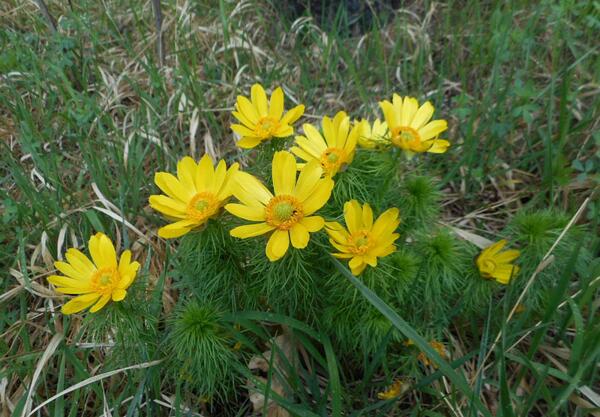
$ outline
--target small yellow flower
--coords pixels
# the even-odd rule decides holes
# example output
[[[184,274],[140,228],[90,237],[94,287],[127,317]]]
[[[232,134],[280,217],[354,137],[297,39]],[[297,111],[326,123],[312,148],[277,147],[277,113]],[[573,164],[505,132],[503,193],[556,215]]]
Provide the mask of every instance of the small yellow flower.
[[[74,314],[91,306],[90,312],[95,313],[105,306],[109,300],[120,301],[126,297],[127,290],[134,280],[140,265],[137,261],[131,262],[131,250],[126,250],[122,253],[118,262],[115,249],[110,239],[102,233],[97,233],[89,239],[88,247],[92,260],[80,251],[74,248],[68,249],[65,255],[67,262],[58,261],[53,264],[65,276],[53,275],[48,277],[48,281],[57,287],[56,291],[65,294],[75,294],[79,295],[62,306],[62,314]]]
[[[230,235],[243,239],[271,233],[266,248],[266,254],[269,260],[273,262],[283,257],[288,249],[290,240],[293,247],[300,249],[307,247],[310,237],[309,232],[315,232],[324,227],[324,218],[311,215],[325,205],[329,198],[334,184],[330,178],[322,178],[323,171],[317,160],[307,163],[301,170],[297,179],[297,164],[293,155],[285,150],[274,153],[272,165],[272,175],[275,194],[274,196],[259,180],[250,174],[241,172],[237,175],[234,195],[243,204],[226,204],[225,209],[237,217],[258,223],[236,227],[230,231]]]
[[[376,119],[371,126],[368,120],[355,121],[356,124],[360,125],[360,135],[358,139],[358,143],[360,147],[371,149],[378,147],[388,146],[390,143],[390,137],[389,130],[385,121],[382,122],[380,119]]]
[[[402,379],[396,379],[386,390],[377,394],[377,397],[381,400],[390,400],[399,397],[402,393],[406,391],[407,385],[403,383]]]
[[[437,351],[437,352],[443,359],[447,359],[449,356],[444,345],[440,342],[434,340],[429,343],[432,348]],[[421,351],[417,357],[426,367],[431,365],[437,368],[437,366]]]
[[[332,255],[338,258],[349,259],[349,267],[354,275],[358,275],[363,272],[367,265],[377,267],[377,258],[381,258],[393,253],[396,249],[394,243],[400,236],[395,231],[400,222],[399,217],[399,209],[391,208],[382,213],[377,220],[373,223],[373,213],[369,204],[360,205],[355,199],[344,204],[344,216],[347,229],[337,222],[326,222],[326,230],[330,238],[330,243],[341,252]]]
[[[350,125],[350,119],[345,112],[338,112],[333,119],[325,116],[322,120],[323,137],[319,132],[312,124],[304,124],[303,128],[305,136],[295,136],[295,142],[298,146],[292,147],[291,151],[300,158],[307,162],[314,160],[319,161],[326,175],[330,177],[334,177],[340,169],[352,162],[354,156],[356,145],[360,132],[360,127],[355,125],[351,130]]]
[[[304,112],[304,105],[299,105],[293,108],[283,115],[284,109],[284,97],[283,90],[279,87],[274,90],[268,103],[265,91],[260,84],[254,84],[251,89],[251,100],[243,96],[238,96],[233,115],[241,124],[232,124],[231,129],[235,132],[241,135],[241,139],[237,142],[237,146],[247,149],[253,148],[262,142],[270,139],[274,137],[283,138],[291,136],[294,132],[292,124],[300,118]]]
[[[156,172],[154,180],[156,184],[166,195],[152,195],[149,199],[150,206],[175,222],[158,229],[158,235],[163,238],[174,238],[179,237],[204,224],[212,217],[218,214],[221,208],[232,194],[233,179],[238,172],[239,164],[235,163],[228,169],[224,160],[220,161],[215,169],[210,155],[205,154],[198,164],[190,157],[185,157],[177,163],[177,177],[165,172]]]
[[[507,244],[507,240],[500,240],[483,250],[476,260],[476,263],[482,277],[489,279],[493,279],[502,284],[508,284],[512,278],[518,273],[519,267],[510,263],[518,258],[521,253],[517,250],[511,250],[501,251],[503,247]]]
[[[416,98],[406,96],[403,100],[399,95],[394,94],[392,103],[386,100],[379,103],[385,117],[390,133],[390,140],[392,144],[410,154],[426,152],[437,153],[444,153],[451,144],[446,140],[436,138],[439,134],[447,130],[447,124],[446,120],[436,120],[430,121],[434,112],[434,107],[429,101],[420,106]]]

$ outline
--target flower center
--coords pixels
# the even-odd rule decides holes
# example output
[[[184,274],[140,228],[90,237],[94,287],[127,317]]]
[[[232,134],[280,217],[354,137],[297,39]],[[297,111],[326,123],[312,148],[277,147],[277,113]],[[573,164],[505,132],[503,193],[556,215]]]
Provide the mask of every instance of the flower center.
[[[360,230],[351,235],[349,240],[350,246],[351,244],[350,252],[357,254],[363,254],[367,253],[372,246],[373,246],[374,242],[370,235],[368,231],[364,230]]]
[[[391,140],[394,145],[402,149],[409,150],[419,150],[421,144],[421,140],[419,135],[417,131],[411,127],[405,126],[399,126],[391,129]]]
[[[188,204],[187,211],[188,218],[201,222],[214,215],[220,207],[218,199],[210,192],[202,192],[195,195]]]
[[[339,169],[347,160],[347,154],[343,149],[330,147],[325,150],[321,157],[320,161],[323,168],[326,173],[331,176],[335,174]]]
[[[264,139],[274,136],[278,129],[280,125],[279,121],[274,118],[269,116],[265,116],[260,119],[256,125],[255,130],[256,135],[261,138]]]
[[[266,206],[266,222],[270,225],[282,230],[287,230],[302,219],[304,215],[301,203],[294,196],[284,195],[279,195],[272,198]]]
[[[107,267],[99,269],[92,275],[91,282],[91,286],[95,292],[99,293],[103,295],[112,294],[113,290],[118,284],[120,280],[120,276],[117,268]]]

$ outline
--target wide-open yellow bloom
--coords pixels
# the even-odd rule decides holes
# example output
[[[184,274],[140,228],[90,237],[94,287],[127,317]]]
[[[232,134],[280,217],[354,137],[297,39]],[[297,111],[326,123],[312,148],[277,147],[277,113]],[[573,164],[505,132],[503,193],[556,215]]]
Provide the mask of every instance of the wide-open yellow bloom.
[[[159,236],[165,238],[174,238],[179,237],[204,224],[212,217],[218,214],[221,208],[232,194],[233,181],[238,172],[239,164],[235,162],[228,170],[224,160],[220,160],[216,169],[210,156],[205,154],[198,164],[190,157],[185,157],[178,162],[177,169],[177,177],[169,173],[163,172],[156,173],[154,180],[156,184],[166,195],[152,195],[149,199],[150,206],[175,222],[158,229]]]
[[[268,103],[265,91],[260,84],[254,84],[251,89],[251,100],[243,96],[238,96],[233,115],[241,124],[232,124],[231,127],[233,131],[241,135],[241,139],[237,142],[237,146],[248,149],[253,148],[263,141],[268,140],[274,137],[283,138],[291,136],[294,132],[292,124],[300,118],[304,112],[304,105],[299,105],[293,108],[283,115],[284,109],[284,95],[283,90],[279,87],[274,90]]]
[[[319,132],[312,124],[304,124],[303,128],[305,136],[295,136],[295,142],[298,146],[291,147],[291,151],[300,158],[307,162],[317,160],[321,165],[326,175],[332,177],[336,175],[338,171],[346,165],[352,162],[354,156],[356,145],[361,129],[357,126],[350,128],[350,119],[345,112],[342,111],[337,113],[333,119],[325,116],[322,120],[323,137]]]
[[[420,106],[416,98],[406,96],[403,100],[399,95],[394,94],[392,103],[386,100],[379,103],[385,117],[390,133],[390,140],[393,145],[404,150],[410,154],[415,153],[429,152],[434,153],[444,153],[451,144],[446,140],[437,138],[439,134],[447,130],[447,120],[436,120],[430,121],[434,112],[434,107],[429,101]]]
[[[330,237],[330,243],[341,252],[332,255],[342,259],[350,259],[349,266],[354,275],[358,275],[363,272],[367,265],[377,267],[377,258],[385,257],[396,250],[394,243],[399,237],[399,233],[394,233],[400,222],[398,208],[391,208],[382,213],[377,220],[373,222],[373,213],[371,207],[365,203],[362,207],[355,199],[344,203],[344,216],[347,229],[337,222],[326,222],[326,230]]]
[[[519,257],[520,253],[517,249],[502,251],[503,247],[508,243],[504,239],[495,243],[484,249],[478,257],[476,261],[477,266],[482,276],[487,279],[493,279],[502,284],[508,284],[512,278],[518,273],[519,267],[511,263]]]
[[[67,262],[58,261],[53,264],[65,276],[53,275],[48,277],[48,281],[57,287],[56,291],[65,294],[75,294],[79,295],[63,305],[62,310],[63,314],[73,314],[92,306],[90,312],[95,313],[105,306],[110,300],[121,301],[126,297],[127,290],[134,280],[140,265],[137,261],[131,262],[131,250],[126,250],[122,253],[118,262],[115,249],[110,239],[102,233],[97,233],[89,239],[88,247],[92,260],[80,251],[74,248],[68,249],[65,255]]]
[[[290,152],[280,151],[274,154],[272,165],[272,174],[274,190],[274,195],[255,177],[247,173],[240,172],[236,177],[235,197],[243,204],[226,204],[225,209],[237,217],[258,223],[236,227],[229,232],[233,237],[248,238],[271,232],[266,248],[266,254],[270,261],[276,261],[285,255],[291,241],[293,247],[301,249],[306,247],[310,238],[309,233],[319,231],[324,225],[324,218],[312,214],[326,204],[330,196],[334,183],[330,178],[322,178],[323,171],[316,159],[305,165],[300,171],[298,178],[296,160]]]
[[[358,145],[364,148],[371,149],[382,146],[386,146],[390,144],[390,133],[386,122],[379,119],[374,120],[372,126],[368,120],[362,119],[362,120],[354,122],[360,126],[360,134],[358,140]]]

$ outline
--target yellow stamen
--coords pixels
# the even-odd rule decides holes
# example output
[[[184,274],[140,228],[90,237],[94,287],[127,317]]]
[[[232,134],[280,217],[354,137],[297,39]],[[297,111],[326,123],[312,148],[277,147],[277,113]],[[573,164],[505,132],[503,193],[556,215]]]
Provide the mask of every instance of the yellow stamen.
[[[120,280],[120,276],[118,271],[116,268],[108,267],[103,268],[99,269],[92,275],[91,280],[91,286],[95,292],[99,293],[104,295],[112,293],[114,288],[116,287]]]
[[[271,116],[261,117],[255,127],[255,132],[258,137],[265,139],[271,137],[276,133],[280,126],[280,122]]]
[[[201,222],[217,213],[220,206],[217,198],[211,193],[207,192],[203,192],[195,195],[188,204],[187,209],[187,214],[189,218]]]
[[[421,140],[419,135],[417,131],[411,127],[405,126],[399,126],[391,129],[391,140],[394,145],[402,149],[409,150],[417,150],[421,144]]]
[[[367,253],[369,249],[373,246],[373,240],[371,237],[369,232],[365,230],[360,230],[351,235],[349,241],[349,252],[356,254],[363,254]]]
[[[266,206],[266,222],[270,225],[282,230],[289,230],[291,227],[302,219],[304,215],[301,203],[294,197],[289,195],[288,195],[280,195],[272,198]]]
[[[338,170],[343,164],[347,162],[347,155],[344,149],[330,147],[325,150],[321,157],[321,164],[326,173],[330,174],[333,172]]]

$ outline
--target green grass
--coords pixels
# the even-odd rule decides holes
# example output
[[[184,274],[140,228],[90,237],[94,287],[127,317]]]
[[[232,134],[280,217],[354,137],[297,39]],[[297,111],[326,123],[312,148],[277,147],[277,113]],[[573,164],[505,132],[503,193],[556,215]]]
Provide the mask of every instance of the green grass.
[[[428,184],[425,199],[442,199],[442,212],[419,210],[419,200],[400,200],[412,217],[423,223],[443,222],[494,239],[507,224],[510,232],[530,239],[519,242],[539,262],[586,198],[592,196],[578,224],[557,248],[545,274],[557,277],[539,300],[527,297],[524,304],[537,307],[506,320],[523,286],[514,286],[493,316],[487,306],[466,323],[452,325],[455,313],[448,307],[446,339],[453,354],[451,361],[440,360],[425,341],[424,330],[393,310],[366,286],[358,289],[387,319],[357,316],[358,326],[381,326],[381,339],[360,364],[346,362],[326,332],[286,316],[251,311],[223,319],[225,329],[239,323],[246,331],[218,333],[219,344],[238,339],[250,355],[267,351],[279,325],[302,347],[268,373],[258,376],[242,366],[237,378],[250,378],[257,389],[295,415],[415,415],[583,416],[598,404],[598,366],[600,331],[597,300],[600,269],[597,234],[600,205],[593,195],[599,184],[600,58],[597,37],[600,26],[600,6],[594,2],[414,2],[397,9],[377,5],[378,15],[356,20],[356,13],[343,7],[320,8],[313,19],[275,1],[163,1],[165,64],[159,67],[152,5],[129,0],[65,2],[48,1],[49,10],[59,23],[54,33],[34,3],[5,0],[0,6],[0,188],[2,221],[0,231],[0,409],[16,416],[84,380],[110,371],[162,359],[164,320],[174,312],[179,295],[174,243],[158,239],[156,230],[163,220],[148,207],[147,197],[157,191],[151,180],[155,170],[173,170],[179,157],[213,152],[229,161],[240,157],[228,126],[235,98],[258,80],[268,89],[281,85],[290,101],[307,104],[306,118],[312,122],[343,109],[353,117],[382,117],[376,103],[395,92],[433,101],[437,117],[448,119],[451,150],[445,155],[427,155],[409,164],[417,184],[421,174],[438,178],[437,189]],[[118,316],[88,328],[78,317],[67,317],[52,309],[59,302],[45,279],[60,253],[83,243],[94,231],[104,231],[132,251],[142,264],[143,282],[152,293],[150,304],[139,307],[140,322],[131,326],[133,348],[116,363],[109,347],[90,344],[93,332],[111,327]],[[253,409],[244,388],[227,404],[214,406],[188,394],[188,384],[164,382],[160,365],[142,366],[79,387],[44,406],[38,415],[98,415],[108,408],[115,415],[212,415],[248,415]],[[397,353],[398,336],[392,325],[441,365],[411,384],[410,390],[397,401],[379,401],[376,394],[400,375],[396,365],[416,363],[415,354]],[[568,212],[558,224],[527,218],[527,210],[546,209]],[[480,285],[463,298],[468,305],[486,304],[489,291]],[[535,270],[536,262],[523,278],[523,284]]]

